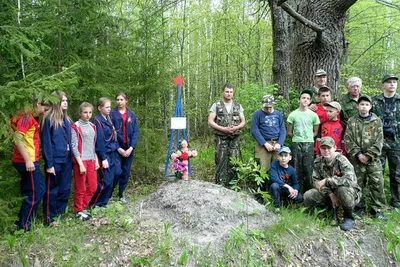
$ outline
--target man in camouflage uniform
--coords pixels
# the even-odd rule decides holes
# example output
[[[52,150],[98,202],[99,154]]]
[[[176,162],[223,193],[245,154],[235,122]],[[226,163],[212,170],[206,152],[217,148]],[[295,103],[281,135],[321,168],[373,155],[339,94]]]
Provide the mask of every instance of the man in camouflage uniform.
[[[358,184],[363,190],[367,185],[369,190],[371,199],[371,215],[379,219],[385,219],[382,210],[386,202],[384,191],[384,183],[381,163],[380,158],[382,150],[383,140],[382,122],[378,116],[370,112],[372,105],[372,101],[370,97],[366,96],[359,96],[357,107],[359,114],[349,118],[344,139],[349,158],[354,167]],[[365,202],[363,198],[357,206],[358,211],[357,213],[361,218],[365,213]]]
[[[332,206],[333,207],[343,206],[343,212],[344,220],[340,227],[342,230],[347,231],[353,228],[354,224],[353,210],[356,204],[359,202],[361,194],[361,190],[357,183],[356,176],[353,167],[347,158],[338,152],[334,151],[336,150],[335,141],[330,137],[322,137],[320,145],[321,157],[314,160],[313,177],[315,188],[308,190],[304,195],[304,202],[306,206],[313,207],[319,207],[323,208]]]
[[[228,187],[230,182],[235,178],[235,173],[229,162],[231,156],[241,158],[240,145],[240,131],[245,125],[245,119],[242,106],[238,103],[232,100],[234,91],[233,85],[225,84],[222,90],[223,100],[218,101],[212,105],[208,119],[209,126],[214,129],[215,137],[215,152],[216,174],[216,183],[221,184]]]
[[[383,94],[376,95],[373,99],[373,111],[382,121],[384,138],[381,159],[382,166],[384,171],[385,169],[386,157],[389,165],[389,170],[391,198],[391,205],[396,208],[400,208],[400,96],[397,92],[397,83],[398,77],[392,74],[388,74],[383,77],[382,82]]]
[[[321,103],[320,102],[319,95],[319,88],[323,87],[327,87],[327,73],[326,71],[322,69],[319,69],[315,72],[314,77],[314,84],[312,87],[313,94],[311,102],[311,105],[309,106],[310,110],[314,111],[314,113],[317,109],[317,104]]]
[[[360,78],[356,77],[350,77],[346,82],[346,86],[348,90],[347,94],[341,96],[338,102],[341,104],[342,110],[341,121],[342,119],[345,123],[351,117],[356,115],[358,114],[357,103],[359,97],[362,96],[361,91],[362,85],[362,81]]]

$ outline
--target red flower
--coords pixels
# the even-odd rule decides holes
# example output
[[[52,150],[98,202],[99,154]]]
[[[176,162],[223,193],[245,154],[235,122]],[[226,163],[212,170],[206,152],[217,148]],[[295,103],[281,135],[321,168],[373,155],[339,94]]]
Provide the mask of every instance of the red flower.
[[[181,156],[180,155],[181,160],[188,160],[189,156],[187,152],[183,152]]]

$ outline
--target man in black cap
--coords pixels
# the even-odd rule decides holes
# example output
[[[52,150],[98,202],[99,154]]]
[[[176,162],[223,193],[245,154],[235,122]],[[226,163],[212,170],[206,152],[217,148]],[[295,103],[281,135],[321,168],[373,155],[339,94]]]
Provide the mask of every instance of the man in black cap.
[[[382,82],[383,93],[378,95],[373,98],[373,112],[382,119],[384,139],[381,160],[383,171],[385,170],[386,159],[388,160],[389,168],[391,199],[391,205],[396,208],[400,208],[400,96],[397,92],[397,85],[398,77],[392,74],[388,74],[383,77]]]

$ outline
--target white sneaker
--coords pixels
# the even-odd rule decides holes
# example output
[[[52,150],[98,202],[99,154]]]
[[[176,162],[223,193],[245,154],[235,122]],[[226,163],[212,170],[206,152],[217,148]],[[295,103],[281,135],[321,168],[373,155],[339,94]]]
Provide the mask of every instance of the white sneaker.
[[[88,215],[83,212],[78,212],[76,215],[76,217],[80,220],[85,221],[90,219],[89,215]]]
[[[126,197],[123,197],[118,200],[122,203],[120,204],[126,204],[129,202],[124,198]]]

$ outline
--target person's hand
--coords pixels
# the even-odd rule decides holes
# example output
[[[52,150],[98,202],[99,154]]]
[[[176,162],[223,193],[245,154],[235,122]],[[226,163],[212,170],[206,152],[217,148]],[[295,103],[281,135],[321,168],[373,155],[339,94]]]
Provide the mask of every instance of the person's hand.
[[[84,165],[82,164],[83,165],[79,165],[80,174],[82,174],[86,173],[86,169]]]
[[[117,149],[117,150],[119,154],[123,157],[126,157],[126,151],[124,149],[120,148]]]
[[[55,170],[55,168],[53,167],[49,168],[48,169],[47,167],[46,172],[50,174],[56,175]]]
[[[131,147],[125,151],[125,157],[129,157],[131,154],[133,150],[133,147]]]
[[[102,167],[105,169],[109,168],[109,164],[107,159],[106,159],[102,161]]]
[[[33,162],[30,160],[25,163],[26,167],[26,170],[27,172],[31,172],[35,171],[35,167]]]
[[[274,147],[270,144],[267,142],[264,144],[264,148],[265,147],[267,151],[271,152],[274,151]]]
[[[97,170],[101,167],[100,166],[97,160],[96,159],[95,170]]]
[[[294,199],[296,198],[298,194],[298,190],[294,189],[291,187],[287,188],[289,189],[289,198]]]
[[[336,195],[334,193],[330,193],[329,196],[331,200],[333,207],[338,207],[340,206],[340,202]]]
[[[315,104],[311,104],[309,107],[309,109],[315,112],[317,109],[317,105]]]
[[[324,180],[317,181],[315,186],[318,191],[320,191],[322,187],[324,187],[326,183],[326,179],[322,179]]]
[[[365,155],[361,154],[358,156],[358,160],[359,159],[361,163],[366,164],[368,163],[369,159],[369,157]]]
[[[277,151],[281,148],[281,145],[278,143],[277,142],[274,146],[274,150]]]

